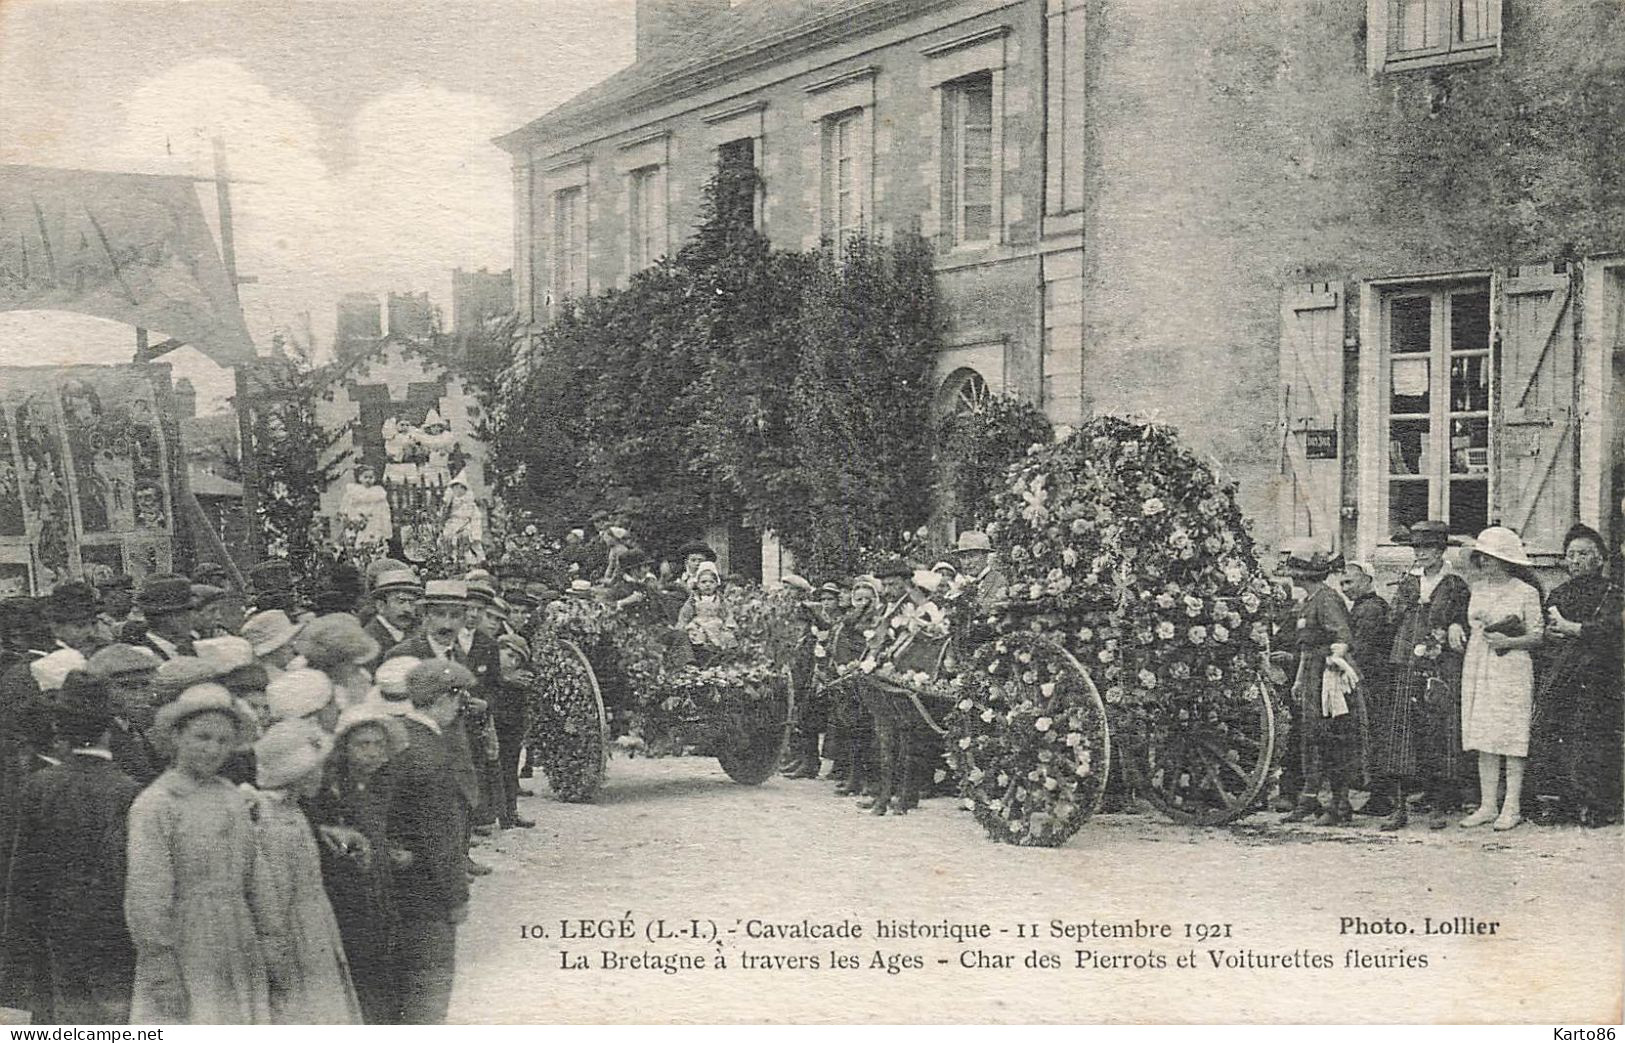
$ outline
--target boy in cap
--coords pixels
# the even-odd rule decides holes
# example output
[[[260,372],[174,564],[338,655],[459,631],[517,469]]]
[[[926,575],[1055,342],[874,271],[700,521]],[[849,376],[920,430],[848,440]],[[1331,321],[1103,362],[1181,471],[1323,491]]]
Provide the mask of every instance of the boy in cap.
[[[390,770],[398,799],[390,802],[388,828],[390,846],[407,852],[406,864],[396,866],[393,877],[394,898],[400,919],[397,949],[401,977],[399,1022],[405,1024],[439,1024],[445,1019],[454,977],[456,926],[466,918],[468,884],[465,870],[467,805],[454,777],[446,733],[455,727],[464,692],[475,682],[472,675],[459,664],[439,658],[417,664],[405,677],[410,709],[399,715],[408,732],[408,746],[391,761]]]
[[[147,649],[121,643],[115,643],[97,651],[88,661],[88,670],[106,684],[110,701],[109,750],[116,765],[139,785],[145,786],[158,777],[164,767],[164,762],[147,736],[156,709],[154,681],[160,662],[156,655]]]
[[[124,919],[126,820],[140,786],[116,766],[108,744],[113,709],[105,682],[85,670],[69,674],[51,704],[56,731],[68,750],[62,763],[31,775],[22,794],[11,881],[11,914],[23,920],[18,926],[43,942],[51,983],[48,1018],[84,1024],[119,1024],[128,1021],[135,954]]]

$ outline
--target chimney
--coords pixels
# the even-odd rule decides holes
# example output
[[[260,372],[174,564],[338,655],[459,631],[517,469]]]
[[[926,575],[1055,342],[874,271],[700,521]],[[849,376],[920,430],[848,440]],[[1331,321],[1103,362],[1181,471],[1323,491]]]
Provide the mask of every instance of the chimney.
[[[182,377],[173,385],[173,395],[177,420],[190,420],[196,418],[196,392],[193,384],[188,378]]]
[[[643,61],[683,43],[700,23],[714,14],[727,11],[730,6],[729,0],[636,0],[635,16],[636,28],[636,61]]]

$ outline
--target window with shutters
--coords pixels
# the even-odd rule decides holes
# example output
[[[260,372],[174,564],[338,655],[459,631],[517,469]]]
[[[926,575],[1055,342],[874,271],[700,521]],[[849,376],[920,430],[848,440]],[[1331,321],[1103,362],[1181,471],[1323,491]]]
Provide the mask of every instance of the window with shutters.
[[[1477,535],[1491,518],[1493,452],[1491,391],[1494,373],[1490,337],[1490,291],[1487,283],[1475,283],[1392,289],[1382,300],[1382,328],[1385,377],[1382,386],[1385,442],[1383,456],[1385,528],[1392,534],[1426,518],[1444,519],[1455,534]]]
[[[997,161],[994,116],[994,86],[992,73],[984,71],[945,84],[943,88],[942,194],[945,215],[951,222],[952,241],[956,244],[981,243],[994,239],[994,174]]]
[[[587,218],[584,187],[576,186],[554,192],[552,202],[553,232],[552,237],[554,302],[584,294],[587,290],[586,264],[587,260]]]
[[[866,203],[863,190],[864,172],[868,164],[863,143],[863,109],[853,109],[826,117],[822,122],[822,234],[838,246],[862,231]]]
[[[652,165],[635,169],[627,175],[628,207],[628,257],[629,271],[636,272],[650,265],[666,252],[666,231],[664,189],[664,172],[660,166]]]
[[[1500,53],[1502,0],[1368,0],[1368,58],[1373,72],[1493,58]]]

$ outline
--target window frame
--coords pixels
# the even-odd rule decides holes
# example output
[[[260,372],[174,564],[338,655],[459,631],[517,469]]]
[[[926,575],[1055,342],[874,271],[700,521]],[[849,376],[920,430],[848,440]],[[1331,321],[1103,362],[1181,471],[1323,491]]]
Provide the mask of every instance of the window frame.
[[[652,265],[666,252],[662,196],[664,192],[664,166],[655,162],[634,168],[626,173],[627,195],[627,263],[629,276]]]
[[[565,300],[588,293],[587,260],[589,255],[586,205],[587,195],[584,183],[558,187],[550,195],[550,206],[553,303],[555,307]],[[563,221],[563,205],[567,198],[570,202],[570,221]],[[578,242],[574,234],[579,230]]]
[[[1500,56],[1503,36],[1502,0],[1483,0],[1487,32],[1482,38],[1470,41],[1458,39],[1462,19],[1462,5],[1477,0],[1421,0],[1425,4],[1448,4],[1450,31],[1441,45],[1408,50],[1398,50],[1396,38],[1402,7],[1410,0],[1367,0],[1367,47],[1368,71],[1372,73],[1434,67],[1439,65],[1491,60]]]
[[[1392,482],[1425,481],[1428,487],[1428,517],[1448,520],[1452,481],[1477,479],[1473,472],[1454,473],[1451,469],[1451,424],[1454,419],[1483,419],[1487,427],[1483,476],[1486,521],[1494,519],[1500,492],[1496,461],[1500,433],[1497,429],[1500,370],[1496,279],[1489,273],[1469,273],[1460,275],[1409,280],[1397,279],[1366,283],[1368,310],[1363,318],[1362,343],[1375,344],[1374,363],[1362,376],[1363,400],[1373,404],[1371,424],[1363,425],[1360,470],[1372,482],[1361,499],[1361,515],[1382,528],[1360,540],[1364,546],[1394,546],[1390,509]],[[1411,356],[1428,359],[1428,414],[1394,414],[1392,406],[1392,365],[1396,356],[1391,341],[1393,306],[1397,300],[1427,298],[1430,302],[1429,351]],[[1416,476],[1393,472],[1390,440],[1393,421],[1406,419],[1427,421],[1427,467]],[[1450,303],[1453,295],[1481,294],[1486,298],[1487,342],[1483,349],[1454,350]],[[1450,401],[1451,361],[1456,358],[1482,358],[1488,368],[1486,404],[1483,410],[1454,410]]]
[[[998,77],[993,69],[984,69],[941,83],[943,109],[941,155],[944,168],[941,179],[945,225],[953,247],[984,247],[1001,241],[998,199],[1000,180],[998,173],[1002,163],[1002,136],[999,131]],[[986,234],[972,239],[966,233],[967,194],[969,105],[972,88],[986,89],[988,112],[985,130],[988,139],[986,197],[985,205],[988,211]]]
[[[822,144],[820,169],[821,197],[820,229],[822,236],[841,249],[851,234],[863,234],[868,222],[868,201],[865,182],[870,163],[862,142],[868,125],[867,108],[855,107],[828,114],[821,121]],[[842,223],[839,165],[844,161],[850,165],[850,189],[846,194],[851,198],[853,219],[850,223]],[[838,152],[843,130],[849,147],[844,157]]]

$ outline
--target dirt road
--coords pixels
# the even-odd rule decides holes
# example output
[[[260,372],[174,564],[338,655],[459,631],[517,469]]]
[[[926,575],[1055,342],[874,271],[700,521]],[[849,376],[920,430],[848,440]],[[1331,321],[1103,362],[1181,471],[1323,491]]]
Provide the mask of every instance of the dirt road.
[[[556,804],[539,777],[521,810],[540,822],[536,830],[510,831],[477,852],[497,872],[476,882],[470,919],[460,932],[455,1022],[1235,1021],[1506,1021],[1572,1024],[1618,1021],[1625,954],[1625,829],[1523,828],[1503,834],[1477,830],[1378,832],[1369,818],[1339,829],[1279,825],[1267,814],[1226,830],[1181,828],[1150,814],[1097,816],[1061,850],[1027,850],[993,844],[952,799],[934,799],[906,817],[872,818],[821,781],[772,780],[755,789],[732,784],[710,759],[613,760],[606,789],[595,805]],[[879,927],[898,923],[922,937],[877,938]]]

